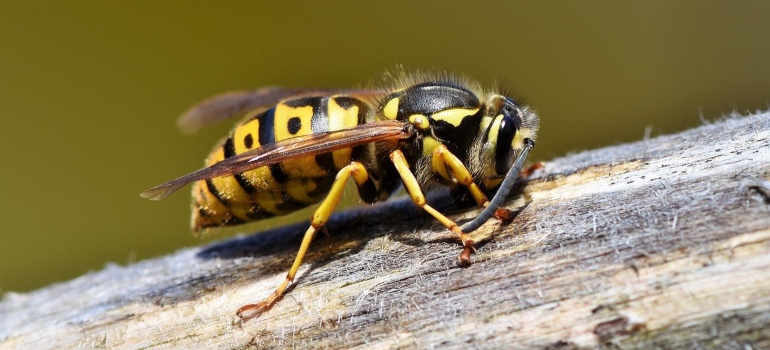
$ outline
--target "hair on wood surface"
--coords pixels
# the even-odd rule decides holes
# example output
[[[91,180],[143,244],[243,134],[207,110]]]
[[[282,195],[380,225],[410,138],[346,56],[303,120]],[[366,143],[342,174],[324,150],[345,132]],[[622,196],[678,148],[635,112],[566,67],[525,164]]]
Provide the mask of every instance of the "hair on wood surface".
[[[630,348],[770,348],[770,113],[731,117],[681,133],[574,154],[550,161],[505,205],[520,212],[513,221],[505,225],[492,220],[472,234],[478,243],[473,266],[459,269],[454,263],[461,246],[441,224],[417,212],[407,199],[335,215],[330,227],[331,237],[319,237],[306,258],[291,292],[275,308],[242,325],[234,310],[270,294],[291,263],[306,223],[216,243],[125,266],[111,265],[78,278],[24,294],[6,293],[0,304],[0,348],[237,348],[251,346],[263,348],[311,347],[368,348],[591,348],[600,346]],[[451,218],[464,223],[479,213],[476,207],[455,211]]]

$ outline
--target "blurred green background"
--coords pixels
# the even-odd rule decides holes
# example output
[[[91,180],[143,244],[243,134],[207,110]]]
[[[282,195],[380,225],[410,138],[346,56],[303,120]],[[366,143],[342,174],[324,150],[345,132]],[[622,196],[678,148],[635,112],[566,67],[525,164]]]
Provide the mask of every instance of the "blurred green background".
[[[179,248],[203,243],[188,232],[189,196],[185,191],[156,204],[137,196],[145,189],[198,168],[214,143],[228,132],[230,124],[213,127],[195,136],[183,136],[175,127],[175,118],[195,101],[223,91],[267,85],[351,87],[367,82],[398,63],[410,68],[439,68],[468,74],[486,84],[498,81],[511,83],[541,115],[541,132],[532,159],[546,160],[575,151],[642,139],[648,126],[653,136],[683,130],[729,113],[767,109],[770,92],[770,2],[661,1],[641,2],[386,1],[381,3],[350,1],[300,3],[187,1],[183,2],[138,2],[81,1],[4,2],[0,18],[0,103],[3,153],[0,261],[0,290],[27,291],[101,268],[106,262],[126,263],[172,252]]]

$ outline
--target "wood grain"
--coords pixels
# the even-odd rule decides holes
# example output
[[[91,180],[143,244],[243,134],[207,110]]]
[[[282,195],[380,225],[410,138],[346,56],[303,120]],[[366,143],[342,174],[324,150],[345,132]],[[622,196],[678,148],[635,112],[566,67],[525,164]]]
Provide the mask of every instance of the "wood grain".
[[[770,348],[770,113],[742,117],[736,116],[678,134],[576,154],[549,161],[507,205],[520,212],[510,225],[491,221],[474,233],[478,249],[472,267],[460,268],[454,263],[462,247],[448,231],[403,200],[336,215],[329,226],[330,237],[318,236],[291,292],[270,311],[244,324],[234,314],[239,306],[265,298],[283,278],[292,261],[305,225],[295,225],[198,248],[186,249],[164,257],[124,266],[110,265],[100,271],[25,294],[6,293],[0,305],[0,349],[81,348],[288,348],[293,347],[399,349],[404,348],[724,348]],[[474,217],[478,208],[446,209],[461,223]],[[445,197],[433,197],[433,203],[445,203]]]

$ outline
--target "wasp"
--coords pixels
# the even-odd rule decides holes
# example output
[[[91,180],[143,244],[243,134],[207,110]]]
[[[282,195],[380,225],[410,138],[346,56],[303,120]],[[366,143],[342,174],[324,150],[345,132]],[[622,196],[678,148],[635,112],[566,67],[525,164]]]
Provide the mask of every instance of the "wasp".
[[[286,214],[319,202],[295,259],[283,282],[263,301],[241,307],[236,314],[243,319],[251,318],[268,309],[278,301],[292,282],[317,231],[325,226],[349,179],[353,178],[362,202],[371,203],[385,200],[402,185],[415,205],[435,218],[461,239],[463,249],[458,258],[458,264],[469,265],[474,243],[468,234],[493,216],[501,218],[508,212],[500,207],[510,191],[534,142],[540,120],[533,111],[502,92],[483,90],[478,84],[446,74],[402,74],[391,77],[393,82],[382,88],[346,90],[267,87],[252,91],[239,91],[217,95],[194,106],[179,118],[182,129],[193,131],[212,123],[245,113],[245,117],[208,157],[204,168],[145,191],[141,197],[158,200],[193,182],[193,231],[243,223]],[[480,206],[485,208],[475,219],[461,227],[428,204],[422,189],[442,185],[471,197]],[[484,194],[496,188],[497,192],[491,201]]]

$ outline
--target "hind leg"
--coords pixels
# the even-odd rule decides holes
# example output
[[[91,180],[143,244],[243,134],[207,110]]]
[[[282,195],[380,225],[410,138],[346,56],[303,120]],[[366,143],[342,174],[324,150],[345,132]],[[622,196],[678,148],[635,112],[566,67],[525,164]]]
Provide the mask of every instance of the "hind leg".
[[[252,318],[267,310],[280,300],[285,293],[287,287],[292,283],[308,249],[319,228],[322,228],[327,222],[339,200],[344,190],[347,180],[352,177],[358,186],[362,186],[367,183],[369,179],[368,174],[362,164],[357,162],[353,162],[340,170],[337,175],[328,194],[314,213],[311,220],[311,224],[304,235],[301,245],[293,264],[287,274],[285,279],[276,289],[273,293],[260,303],[244,305],[237,312],[238,316],[245,320]]]

